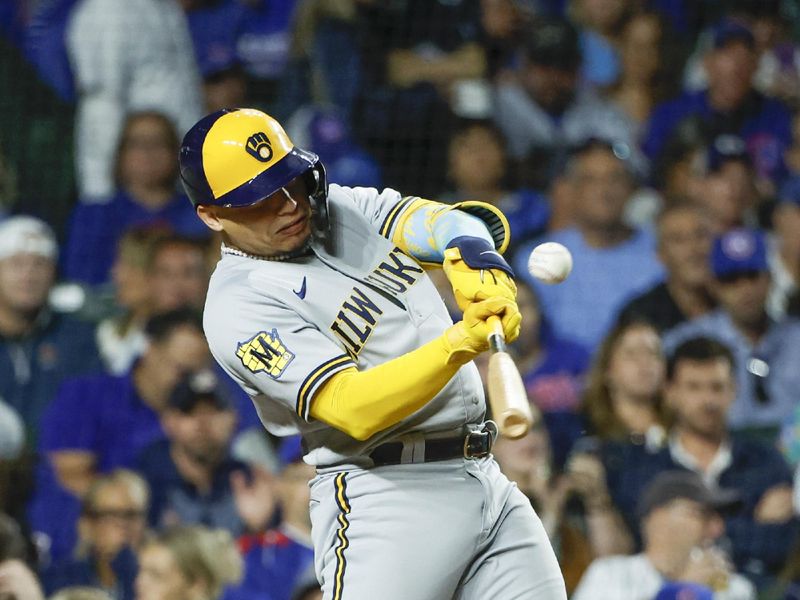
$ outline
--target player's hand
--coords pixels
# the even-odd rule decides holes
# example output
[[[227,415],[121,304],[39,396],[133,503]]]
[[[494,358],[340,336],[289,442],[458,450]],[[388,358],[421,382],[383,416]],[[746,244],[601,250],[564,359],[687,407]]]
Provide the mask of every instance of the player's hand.
[[[516,300],[516,286],[513,279],[513,271],[505,260],[489,242],[480,238],[464,236],[454,239],[444,253],[443,270],[451,284],[457,304],[461,310],[465,311],[469,303],[499,296],[512,300]]]
[[[489,318],[496,315],[500,320],[504,336],[508,342],[515,340],[519,334],[521,323],[521,315],[515,302],[503,297],[497,296],[469,304],[464,312],[463,319],[448,329],[444,337],[449,350],[448,363],[457,362],[466,363],[478,354],[489,348],[488,336],[495,331],[493,327],[489,322]]]

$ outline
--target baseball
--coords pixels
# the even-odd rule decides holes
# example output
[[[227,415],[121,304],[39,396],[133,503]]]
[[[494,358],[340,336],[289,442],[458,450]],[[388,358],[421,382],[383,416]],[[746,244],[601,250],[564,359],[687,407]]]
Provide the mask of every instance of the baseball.
[[[546,242],[535,247],[531,253],[528,260],[528,269],[531,275],[543,282],[547,284],[555,284],[564,281],[570,273],[573,265],[572,256],[568,249],[564,246],[555,242]]]

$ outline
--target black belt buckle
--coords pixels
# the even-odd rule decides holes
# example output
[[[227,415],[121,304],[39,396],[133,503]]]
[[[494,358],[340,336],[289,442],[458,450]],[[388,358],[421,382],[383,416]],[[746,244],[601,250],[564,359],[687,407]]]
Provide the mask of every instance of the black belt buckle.
[[[464,441],[463,453],[465,458],[470,459],[476,459],[488,456],[491,452],[492,447],[497,434],[497,428],[495,423],[491,421],[487,421],[481,430],[472,431],[467,434]]]

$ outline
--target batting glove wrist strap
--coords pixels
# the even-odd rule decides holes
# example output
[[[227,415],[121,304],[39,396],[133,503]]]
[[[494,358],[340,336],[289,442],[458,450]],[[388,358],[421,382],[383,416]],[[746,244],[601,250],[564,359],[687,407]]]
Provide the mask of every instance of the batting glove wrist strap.
[[[469,268],[476,270],[493,269],[503,271],[510,277],[515,277],[513,270],[503,257],[494,247],[492,243],[482,238],[469,236],[461,236],[455,238],[448,243],[447,249],[453,248],[457,248],[460,254],[460,257]]]

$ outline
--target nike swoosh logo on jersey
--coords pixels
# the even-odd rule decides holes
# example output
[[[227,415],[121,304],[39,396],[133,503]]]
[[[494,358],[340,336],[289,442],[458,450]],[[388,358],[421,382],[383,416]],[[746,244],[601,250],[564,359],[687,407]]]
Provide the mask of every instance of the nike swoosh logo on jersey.
[[[293,291],[300,299],[304,299],[306,294],[306,277],[304,276],[301,286],[299,291],[293,289]]]

